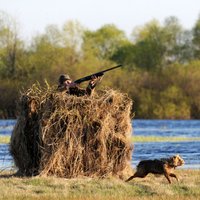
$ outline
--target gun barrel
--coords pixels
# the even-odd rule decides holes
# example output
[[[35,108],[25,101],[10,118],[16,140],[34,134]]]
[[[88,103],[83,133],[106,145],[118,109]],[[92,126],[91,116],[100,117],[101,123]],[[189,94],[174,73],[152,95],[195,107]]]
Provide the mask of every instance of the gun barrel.
[[[116,68],[122,67],[121,63],[120,65],[118,65],[114,67],[101,71],[102,73],[112,70]]]
[[[90,75],[79,79],[73,82],[79,84],[85,81],[88,81],[92,79],[92,76],[101,76],[106,72],[117,68],[122,67],[121,63],[120,65],[118,65],[114,67],[101,71]]]

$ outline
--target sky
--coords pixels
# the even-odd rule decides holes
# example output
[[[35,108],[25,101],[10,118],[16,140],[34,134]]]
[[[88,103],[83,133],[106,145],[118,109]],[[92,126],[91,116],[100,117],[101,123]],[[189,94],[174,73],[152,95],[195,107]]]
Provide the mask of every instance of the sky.
[[[166,18],[172,16],[176,16],[185,29],[191,29],[194,25],[200,14],[200,0],[0,0],[0,11],[3,11],[15,18],[20,25],[20,32],[23,37],[28,39],[37,34],[44,32],[46,25],[55,24],[60,27],[69,20],[76,20],[81,23],[81,25],[94,31],[106,24],[113,24],[123,31],[129,36],[135,27],[141,26],[150,21],[156,19],[162,24]]]

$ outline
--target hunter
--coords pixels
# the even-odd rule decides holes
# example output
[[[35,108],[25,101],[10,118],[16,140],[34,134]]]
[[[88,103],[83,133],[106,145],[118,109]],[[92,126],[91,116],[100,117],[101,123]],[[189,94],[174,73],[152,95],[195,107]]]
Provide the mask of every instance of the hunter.
[[[73,82],[69,75],[67,75],[61,74],[58,81],[59,82],[58,89],[59,92],[67,91],[65,92],[71,95],[75,95],[79,97],[84,95],[91,96],[93,92],[95,87],[99,81],[100,81],[102,77],[98,77],[94,76],[92,78],[89,82],[88,87],[87,85],[86,89],[83,89],[79,87],[79,84]]]

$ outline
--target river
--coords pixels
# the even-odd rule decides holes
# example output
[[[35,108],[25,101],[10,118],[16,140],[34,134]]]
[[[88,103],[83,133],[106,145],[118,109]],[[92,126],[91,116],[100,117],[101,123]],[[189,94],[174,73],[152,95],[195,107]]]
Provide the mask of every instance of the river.
[[[147,159],[151,159],[167,157],[178,154],[182,156],[185,161],[185,165],[179,168],[192,169],[200,169],[200,141],[195,141],[195,138],[194,141],[174,142],[138,142],[134,143],[134,150],[132,156],[132,165],[134,169],[140,160]],[[200,137],[200,120],[132,120],[133,131],[133,135],[140,136],[168,136],[192,138],[193,137]],[[0,170],[3,169],[10,168],[13,166],[13,162],[12,158],[9,153],[9,149],[8,145],[4,144],[0,144]],[[0,135],[10,135],[17,120],[0,120]]]

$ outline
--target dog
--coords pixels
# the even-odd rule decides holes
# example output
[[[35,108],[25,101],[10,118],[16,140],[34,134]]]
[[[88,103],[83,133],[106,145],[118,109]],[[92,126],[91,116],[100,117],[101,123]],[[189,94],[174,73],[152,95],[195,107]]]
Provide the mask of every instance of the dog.
[[[134,175],[127,179],[126,182],[127,182],[137,177],[143,178],[147,176],[147,174],[151,173],[156,174],[164,174],[170,185],[171,183],[170,177],[174,177],[178,182],[178,180],[177,176],[173,173],[173,171],[176,167],[181,166],[184,164],[184,160],[178,155],[176,155],[169,158],[164,158],[152,160],[146,160],[140,161],[138,165],[137,164],[137,169]]]

